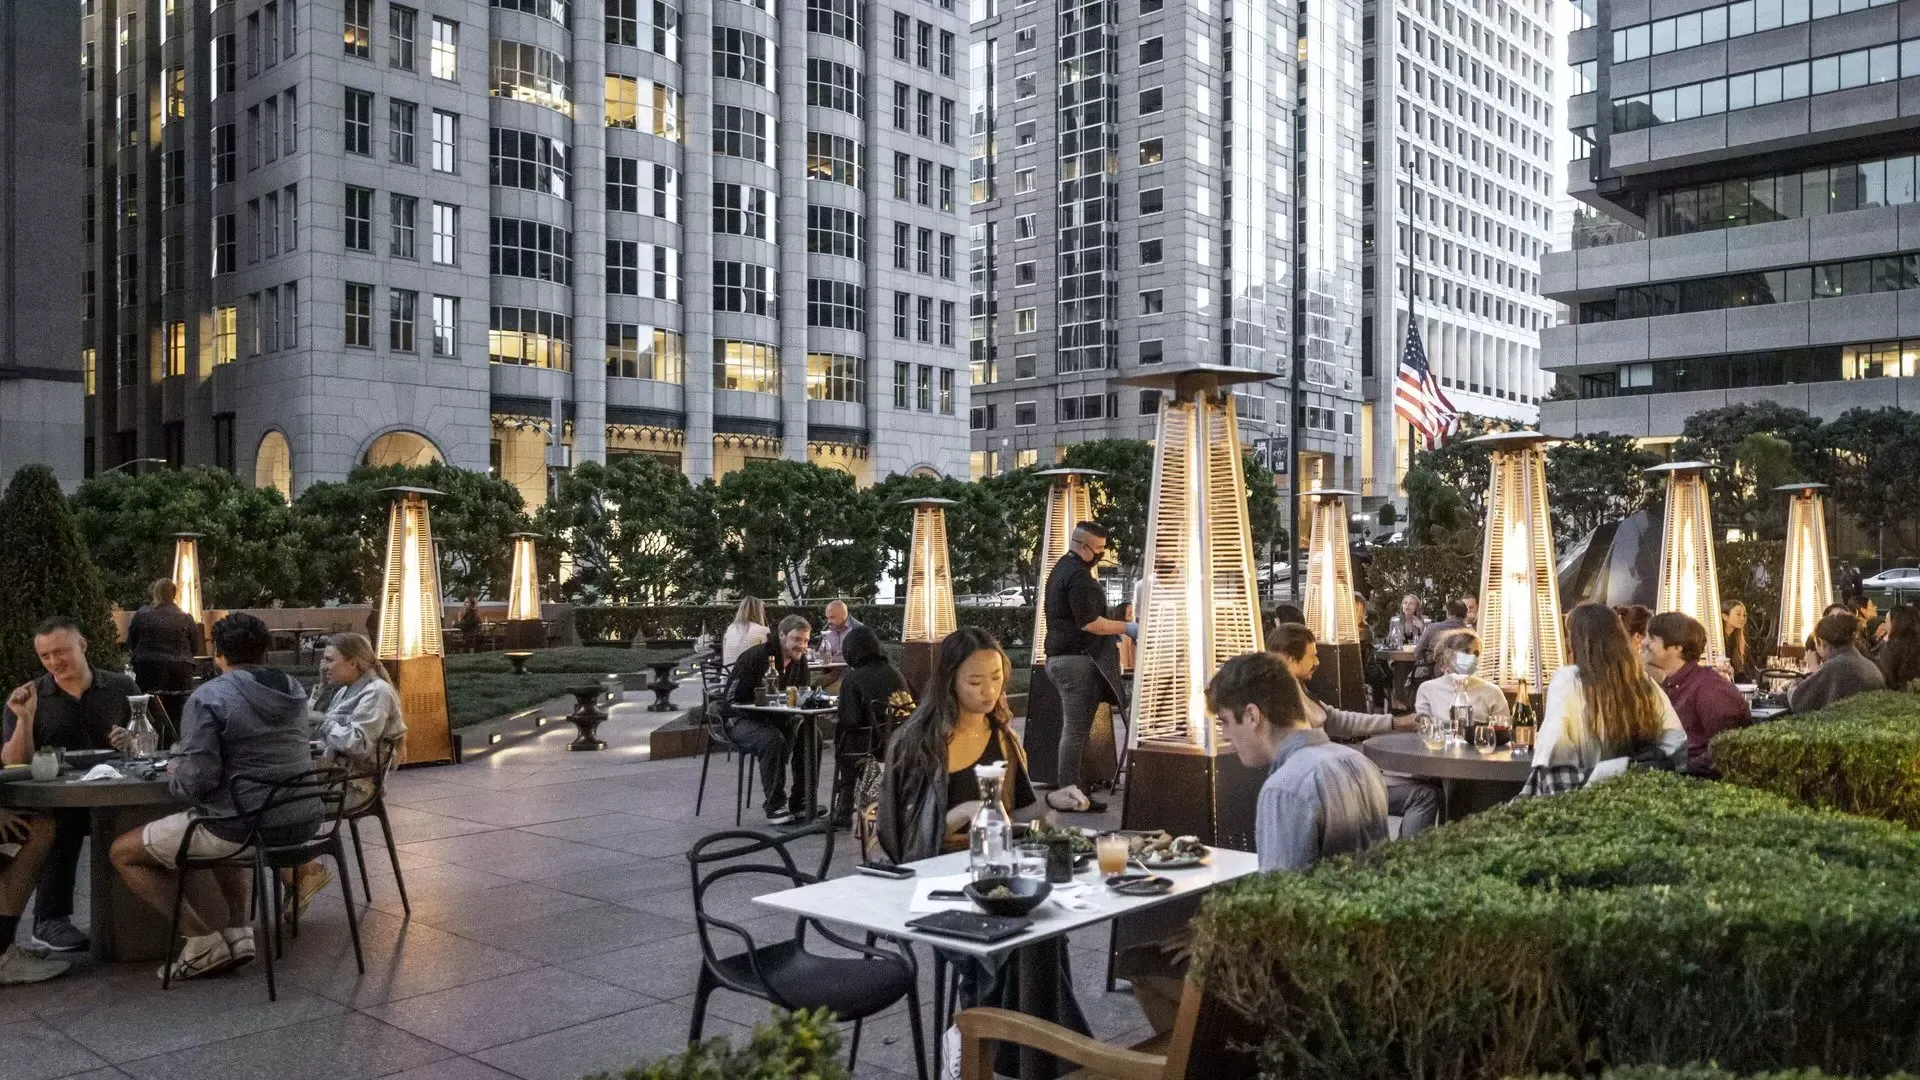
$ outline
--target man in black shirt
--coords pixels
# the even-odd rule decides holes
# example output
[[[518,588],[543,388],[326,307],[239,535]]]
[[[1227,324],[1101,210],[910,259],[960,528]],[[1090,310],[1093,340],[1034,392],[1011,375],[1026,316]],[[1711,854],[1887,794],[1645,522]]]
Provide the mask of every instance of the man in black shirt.
[[[93,671],[85,656],[88,644],[73,621],[54,617],[37,626],[33,644],[46,673],[14,690],[8,699],[3,729],[0,733],[0,764],[27,764],[39,745],[69,750],[113,749],[125,744],[130,713],[129,696],[141,693],[133,681],[121,673]],[[54,812],[55,838],[39,875],[36,890],[33,939],[35,943],[56,951],[81,951],[89,947],[89,938],[71,923],[78,860],[90,826],[86,810]]]
[[[1072,534],[1068,550],[1051,568],[1044,591],[1046,675],[1061,697],[1061,729],[1055,788],[1046,796],[1050,808],[1066,812],[1101,811],[1106,807],[1088,798],[1081,789],[1082,760],[1098,705],[1105,700],[1117,706],[1122,700],[1116,636],[1126,631],[1126,622],[1106,617],[1106,593],[1091,572],[1106,551],[1109,531],[1092,521],[1080,523]]]
[[[753,754],[760,769],[764,795],[763,808],[770,825],[785,825],[810,809],[811,792],[795,792],[801,805],[795,812],[787,808],[787,772],[795,734],[791,726],[754,713],[737,710],[733,706],[755,704],[755,691],[762,686],[769,670],[776,670],[779,687],[807,687],[810,675],[806,655],[811,632],[810,623],[800,615],[788,615],[777,625],[775,638],[750,647],[738,656],[727,679],[728,735],[744,752]]]

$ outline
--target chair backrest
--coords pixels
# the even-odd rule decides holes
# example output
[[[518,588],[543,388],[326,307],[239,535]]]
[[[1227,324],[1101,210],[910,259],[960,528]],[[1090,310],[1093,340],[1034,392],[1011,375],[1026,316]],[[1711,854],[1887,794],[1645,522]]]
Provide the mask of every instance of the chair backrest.
[[[781,879],[787,886],[798,887],[823,881],[831,860],[834,830],[824,821],[805,828],[779,833],[747,829],[724,830],[701,838],[686,852],[692,883],[692,899],[702,952],[709,964],[717,964],[721,959],[710,936],[710,930],[724,930],[740,938],[750,953],[756,946],[750,934],[740,926],[706,911],[706,894],[719,881],[753,875]],[[798,839],[824,835],[825,843],[818,870],[810,873],[799,868],[791,847]],[[777,857],[777,861],[740,862],[768,851]]]
[[[316,812],[321,824],[312,840],[328,840],[339,828],[347,802],[349,775],[347,770],[335,768],[315,768],[282,779],[268,779],[236,774],[227,776],[227,789],[247,834],[247,845],[266,843],[276,812],[306,808]]]

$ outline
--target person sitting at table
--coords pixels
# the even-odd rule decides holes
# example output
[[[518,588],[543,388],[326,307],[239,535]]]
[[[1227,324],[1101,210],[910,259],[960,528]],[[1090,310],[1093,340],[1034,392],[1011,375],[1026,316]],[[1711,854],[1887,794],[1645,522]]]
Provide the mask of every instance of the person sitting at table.
[[[477,606],[477,597],[469,596],[465,602],[455,626],[460,633],[465,650],[470,653],[480,652],[482,621]]]
[[[1747,634],[1749,615],[1746,606],[1737,599],[1728,599],[1722,603],[1722,617],[1725,651],[1734,683],[1757,684],[1762,664],[1752,651]]]
[[[46,746],[69,751],[122,749],[129,745],[130,697],[141,692],[133,680],[118,672],[92,670],[86,655],[89,644],[73,620],[55,616],[37,625],[32,644],[45,673],[11,692],[0,740],[0,765],[29,764],[37,747]],[[33,943],[53,951],[76,952],[89,948],[89,937],[72,924],[73,898],[79,859],[90,830],[90,814],[84,809],[51,812],[55,839],[40,869],[35,901]]]
[[[296,680],[262,663],[271,643],[268,628],[258,617],[237,611],[216,622],[212,629],[215,667],[221,674],[197,688],[184,709],[180,744],[167,766],[171,794],[198,805],[123,833],[112,843],[111,858],[130,891],[163,915],[172,913],[181,844],[195,818],[207,819],[193,829],[189,856],[215,858],[237,855],[249,838],[242,818],[259,810],[267,783],[286,781],[311,772],[304,694]],[[250,961],[257,952],[250,920],[251,872],[242,865],[189,874],[179,922],[186,941],[170,965],[174,979],[199,977]],[[259,839],[271,845],[299,843],[315,835],[323,813],[317,799],[290,800],[259,815]]]
[[[178,707],[192,687],[196,658],[202,647],[201,626],[176,604],[177,586],[170,578],[158,578],[149,587],[150,603],[138,609],[128,623],[125,645],[135,680],[143,692],[159,696],[165,701],[169,719],[177,722]]]
[[[1683,757],[1687,737],[1673,706],[1630,647],[1624,626],[1611,607],[1597,603],[1582,603],[1567,616],[1570,663],[1559,668],[1549,681],[1533,754],[1533,768],[1520,796],[1546,795],[1583,788],[1600,762],[1626,758],[1636,766],[1672,770]]]
[[[836,781],[832,797],[832,822],[835,829],[850,826],[855,812],[854,789],[857,774],[869,756],[877,758],[884,754],[884,743],[877,741],[873,726],[878,706],[910,706],[914,699],[897,667],[888,659],[876,634],[868,627],[856,624],[846,633],[842,652],[848,668],[841,678],[835,736]]]
[[[895,733],[888,745],[876,823],[881,848],[894,863],[905,863],[967,848],[969,824],[982,803],[974,768],[979,765],[1004,763],[1007,770],[1001,789],[1001,802],[1010,815],[1029,817],[1041,809],[1030,782],[1021,742],[1011,728],[1011,712],[1004,693],[1012,665],[994,637],[980,627],[961,626],[941,641],[925,693],[913,715]]]
[[[1385,648],[1394,651],[1412,648],[1419,640],[1429,623],[1423,613],[1421,600],[1416,594],[1408,593],[1401,598],[1398,612],[1390,619],[1385,641]]]
[[[1817,623],[1815,632],[1810,632],[1804,640],[1801,670],[1803,674],[1810,675],[1816,672],[1821,665],[1822,660],[1818,645]],[[1849,614],[1847,605],[1839,603],[1826,605],[1822,612],[1822,619],[1841,614]]]
[[[1889,629],[1876,660],[1881,669],[1887,689],[1910,690],[1914,681],[1920,678],[1920,607],[1912,603],[1902,603],[1889,610],[1886,622]]]
[[[1440,673],[1437,643],[1445,635],[1455,630],[1473,628],[1469,605],[1470,599],[1477,605],[1475,598],[1464,596],[1447,601],[1445,619],[1428,623],[1413,645],[1413,670],[1410,677],[1409,692],[1417,697],[1420,683]]]
[[[1863,592],[1855,591],[1847,596],[1845,602],[1847,609],[1859,622],[1856,646],[1863,656],[1872,659],[1877,656],[1880,644],[1890,629],[1881,617],[1876,602]]]
[[[1315,699],[1306,685],[1319,667],[1317,641],[1312,630],[1303,624],[1281,624],[1268,639],[1268,651],[1281,660],[1300,692],[1304,717],[1308,726],[1325,731],[1329,737],[1339,740],[1356,740],[1396,731],[1417,731],[1418,719],[1412,715],[1395,716],[1387,713],[1368,713],[1338,708]],[[1412,836],[1437,823],[1440,801],[1437,783],[1395,773],[1385,778],[1389,813],[1401,817],[1401,836]]]
[[[775,720],[736,707],[755,705],[755,692],[762,687],[769,670],[774,670],[778,687],[808,687],[810,676],[806,655],[812,627],[802,615],[788,615],[779,622],[777,638],[752,645],[739,654],[730,671],[725,698],[728,703],[728,736],[743,752],[752,754],[758,763],[763,789],[763,810],[770,825],[783,825],[810,811],[811,792],[794,792],[802,806],[790,809],[787,804],[787,773],[796,733],[792,722]]]
[[[1481,641],[1476,631],[1463,629],[1449,632],[1438,644],[1440,659],[1438,676],[1422,685],[1415,698],[1414,713],[1417,718],[1445,717],[1452,706],[1457,682],[1473,709],[1493,720],[1510,720],[1511,710],[1505,695],[1495,684],[1476,675],[1481,649]]]
[[[1653,614],[1650,608],[1643,605],[1634,604],[1630,605],[1614,605],[1612,609],[1619,619],[1628,637],[1629,647],[1633,654],[1644,659],[1647,628]]]
[[[829,602],[824,611],[825,623],[821,636],[822,654],[825,659],[845,658],[845,639],[851,631],[864,625],[851,616],[848,606],[844,601],[837,599]]]
[[[1681,612],[1661,612],[1649,620],[1644,650],[1646,662],[1660,682],[1686,733],[1686,771],[1695,775],[1714,776],[1710,742],[1717,733],[1751,724],[1751,711],[1746,699],[1723,674],[1699,664],[1708,644],[1707,630],[1700,622]]]
[[[352,775],[343,811],[350,816],[368,806],[378,788],[376,772],[383,766],[389,771],[398,764],[406,729],[399,696],[369,641],[358,633],[340,633],[329,637],[321,663],[322,678],[335,689],[324,711],[312,717],[310,734],[321,745],[322,761],[348,769]],[[303,912],[313,896],[333,878],[318,858],[300,867],[296,901]]]
[[[44,981],[66,973],[70,967],[68,962],[48,959],[30,952],[15,940],[29,894],[33,892],[48,854],[54,846],[56,829],[53,818],[0,809],[0,942],[6,942],[5,950],[0,950],[0,985],[19,985]]]
[[[1790,713],[1801,714],[1815,712],[1853,695],[1886,688],[1885,679],[1879,667],[1859,651],[1859,620],[1853,614],[1842,612],[1824,617],[1816,624],[1814,635],[1819,661],[1818,670],[1799,681],[1789,690],[1787,703]]]
[[[767,640],[769,632],[764,604],[755,597],[747,596],[740,601],[733,621],[724,632],[721,647],[722,665],[732,667],[744,651]]]

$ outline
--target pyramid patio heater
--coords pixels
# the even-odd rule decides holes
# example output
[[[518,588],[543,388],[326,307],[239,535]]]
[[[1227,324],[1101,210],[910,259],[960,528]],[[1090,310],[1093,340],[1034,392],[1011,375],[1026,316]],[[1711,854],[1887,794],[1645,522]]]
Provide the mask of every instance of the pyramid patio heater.
[[[202,600],[202,575],[198,541],[203,534],[188,532],[174,534],[176,542],[171,578],[176,588],[176,605],[198,626],[202,623],[204,612]]]
[[[1706,462],[1690,461],[1659,465],[1646,472],[1664,475],[1666,482],[1666,505],[1656,606],[1658,612],[1679,612],[1696,619],[1706,630],[1706,648],[1700,661],[1704,667],[1724,663],[1726,657],[1723,637],[1713,529],[1705,473],[1710,467]]]
[[[1037,783],[1052,784],[1056,778],[1058,745],[1061,728],[1060,697],[1045,674],[1046,653],[1044,645],[1046,628],[1044,586],[1055,564],[1067,552],[1069,540],[1076,526],[1092,519],[1090,480],[1100,470],[1061,468],[1039,471],[1036,475],[1050,478],[1043,528],[1036,557],[1036,575],[1042,586],[1032,636],[1032,661],[1024,736],[1029,776]]]
[[[1360,493],[1349,490],[1315,489],[1300,493],[1307,516],[1307,561],[1304,602],[1306,622],[1315,635],[1319,665],[1308,685],[1308,691],[1320,700],[1348,710],[1370,711],[1361,653],[1359,631],[1354,602],[1355,591],[1346,500]]]
[[[442,493],[417,486],[382,489],[392,498],[381,601],[377,654],[393,679],[407,723],[403,761],[410,765],[445,763],[457,760],[449,719],[441,627],[442,599],[435,548],[432,540],[427,497]]]
[[[537,576],[536,533],[521,532],[512,534],[513,554],[503,641],[504,648],[510,650],[540,649],[546,645],[546,631],[541,619],[541,606]]]
[[[912,507],[914,516],[908,556],[907,591],[903,617],[901,673],[918,697],[932,672],[936,646],[956,628],[955,603],[945,521],[945,508],[956,504],[954,500],[928,497],[902,500],[900,505]]]
[[[1535,431],[1513,431],[1484,435],[1469,441],[1487,446],[1491,454],[1478,625],[1483,647],[1477,674],[1510,692],[1524,681],[1536,694],[1565,662],[1564,634],[1559,601],[1555,551],[1544,475],[1546,446],[1554,440]]]
[[[1161,390],[1146,531],[1130,741],[1130,762],[1123,813],[1124,828],[1162,828],[1176,835],[1192,834],[1209,843],[1253,851],[1255,804],[1265,773],[1240,766],[1205,703],[1206,685],[1225,659],[1263,648],[1240,443],[1231,387],[1237,383],[1266,381],[1267,373],[1215,365],[1199,365],[1121,379],[1123,384]]]
[[[1823,492],[1828,485],[1817,483],[1802,483],[1779,486],[1773,490],[1790,493],[1781,598],[1774,652],[1799,662],[1807,641],[1826,606],[1833,602],[1834,590],[1828,553]]]

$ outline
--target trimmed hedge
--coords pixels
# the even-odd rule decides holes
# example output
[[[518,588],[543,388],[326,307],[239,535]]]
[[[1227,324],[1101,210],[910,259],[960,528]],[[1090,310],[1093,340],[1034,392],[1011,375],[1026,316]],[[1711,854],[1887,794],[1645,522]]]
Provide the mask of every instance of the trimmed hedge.
[[[574,623],[581,642],[609,639],[632,640],[637,631],[648,638],[694,638],[704,631],[720,637],[733,619],[737,604],[719,605],[626,605],[584,606],[574,608]],[[1030,646],[1035,613],[1034,607],[995,607],[961,606],[956,613],[959,624],[980,626],[990,631],[1008,648]],[[883,641],[900,639],[904,605],[850,604],[851,616],[874,629]],[[790,606],[767,604],[768,618],[774,623],[788,614],[798,613],[808,618],[817,629],[824,624],[824,606]]]
[[[1712,741],[1715,765],[1727,780],[1778,794],[1807,805],[1898,822],[1912,828],[1920,828],[1920,694],[1882,691],[1850,697],[1824,710],[1722,733]]]
[[[1773,1071],[1753,1074],[1743,1077],[1710,1064],[1681,1067],[1639,1066],[1607,1069],[1598,1080],[1848,1080],[1816,1069],[1800,1069]],[[1878,1080],[1916,1080],[1910,1073],[1894,1073]],[[1540,1077],[1533,1080],[1565,1080],[1560,1077]]]
[[[1805,1066],[1865,1076],[1920,1067],[1920,881],[1920,836],[1888,823],[1807,809],[1761,791],[1640,772],[1566,795],[1526,800],[1305,872],[1264,874],[1214,892],[1199,916],[1195,968],[1204,984],[1263,1030],[1263,1073],[1294,1078],[1464,1080],[1560,1072],[1583,1076],[1613,1065],[1714,1062],[1738,1071]]]

